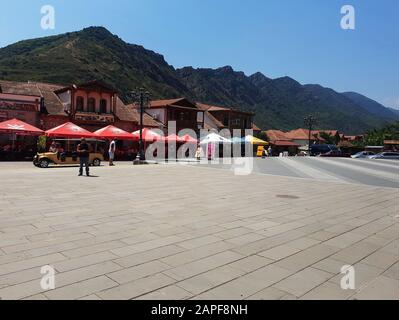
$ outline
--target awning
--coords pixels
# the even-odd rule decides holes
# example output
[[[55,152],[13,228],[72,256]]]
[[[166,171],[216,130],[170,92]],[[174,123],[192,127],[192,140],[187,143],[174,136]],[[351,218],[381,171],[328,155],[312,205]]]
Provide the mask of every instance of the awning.
[[[199,141],[195,138],[187,134],[188,135],[185,135],[181,138],[183,142],[188,143],[197,144],[198,142]]]
[[[176,142],[180,143],[181,142],[186,142],[183,140],[184,139],[174,134],[172,135],[170,135],[165,138],[165,141],[168,142]]]
[[[207,135],[208,136],[202,138],[201,143],[202,144],[216,143],[223,144],[231,143],[231,140],[223,137],[215,133],[211,133]]]
[[[250,135],[249,135],[245,137],[245,142],[250,143],[254,145],[259,145],[264,146],[269,144],[268,142],[252,136]]]
[[[93,138],[98,137],[93,133],[78,126],[70,122],[69,122],[55,128],[48,130],[45,132],[48,137],[58,137],[77,138]]]
[[[16,119],[11,119],[13,120],[8,120],[0,123],[0,133],[4,133],[22,135],[40,135],[44,134],[44,131],[37,128],[20,120]]]
[[[148,142],[152,142],[163,139],[163,137],[162,135],[157,133],[154,131],[147,128],[144,128],[142,132],[143,138],[144,141]],[[137,140],[141,139],[140,138],[140,130],[137,131],[132,133],[134,137]]]
[[[137,140],[138,138],[132,134],[116,127],[111,125],[108,126],[97,131],[93,133],[100,138],[107,139],[131,140]]]

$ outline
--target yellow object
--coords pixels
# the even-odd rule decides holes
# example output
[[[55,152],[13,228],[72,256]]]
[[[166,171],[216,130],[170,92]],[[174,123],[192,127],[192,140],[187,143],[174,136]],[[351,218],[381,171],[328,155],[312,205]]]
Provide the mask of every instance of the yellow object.
[[[264,146],[258,146],[257,151],[257,157],[262,157],[264,156],[264,152],[265,150]]]
[[[265,141],[255,137],[249,135],[245,137],[246,142],[248,142],[254,145],[258,145],[263,146],[269,145],[269,143]]]
[[[44,153],[39,153],[34,157],[33,164],[38,167],[43,168],[47,168],[50,164],[61,165],[74,165],[79,164],[79,158],[76,153],[71,152],[57,153],[49,152]],[[97,152],[93,152],[95,153],[90,153],[89,158],[89,164],[93,166],[100,166],[102,161],[104,161],[104,158],[102,154]]]

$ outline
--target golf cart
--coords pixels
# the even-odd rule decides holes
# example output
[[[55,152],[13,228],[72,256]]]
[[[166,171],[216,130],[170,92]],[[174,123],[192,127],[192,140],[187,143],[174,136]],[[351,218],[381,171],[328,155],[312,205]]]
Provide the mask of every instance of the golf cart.
[[[79,157],[76,151],[76,146],[80,143],[80,139],[54,139],[53,141],[59,146],[58,151],[51,150],[50,152],[39,153],[34,157],[33,164],[40,168],[46,168],[50,165],[75,165],[79,164]],[[91,146],[91,149],[89,157],[89,164],[92,166],[100,166],[102,161],[104,161],[103,150],[99,144],[104,143],[104,141],[93,139],[87,139],[87,143]]]

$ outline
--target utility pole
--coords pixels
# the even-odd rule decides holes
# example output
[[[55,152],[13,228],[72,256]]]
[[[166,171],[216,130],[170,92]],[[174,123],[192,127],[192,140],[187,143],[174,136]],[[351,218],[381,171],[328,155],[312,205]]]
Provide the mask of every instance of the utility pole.
[[[135,163],[140,163],[144,161],[145,161],[145,154],[144,147],[143,134],[144,124],[143,126],[144,118],[144,114],[145,108],[149,107],[150,103],[150,93],[143,88],[141,88],[131,92],[133,99],[134,103],[140,110],[140,134],[139,147],[139,151],[135,160]]]
[[[306,117],[305,117],[304,121],[305,125],[308,129],[309,130],[308,141],[308,154],[310,157],[311,153],[311,144],[312,138],[311,140],[312,132],[313,128],[316,121],[316,118],[311,114]]]

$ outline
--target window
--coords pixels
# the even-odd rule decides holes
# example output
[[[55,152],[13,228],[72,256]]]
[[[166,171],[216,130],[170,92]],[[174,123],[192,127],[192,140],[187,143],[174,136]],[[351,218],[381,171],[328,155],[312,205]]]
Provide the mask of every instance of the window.
[[[107,113],[107,100],[103,99],[101,99],[100,104],[100,113],[104,114]]]
[[[84,107],[84,98],[80,96],[78,96],[76,100],[76,110],[79,111],[83,111]]]
[[[86,111],[91,112],[95,112],[95,108],[96,102],[95,98],[89,98],[88,101],[88,110]]]

